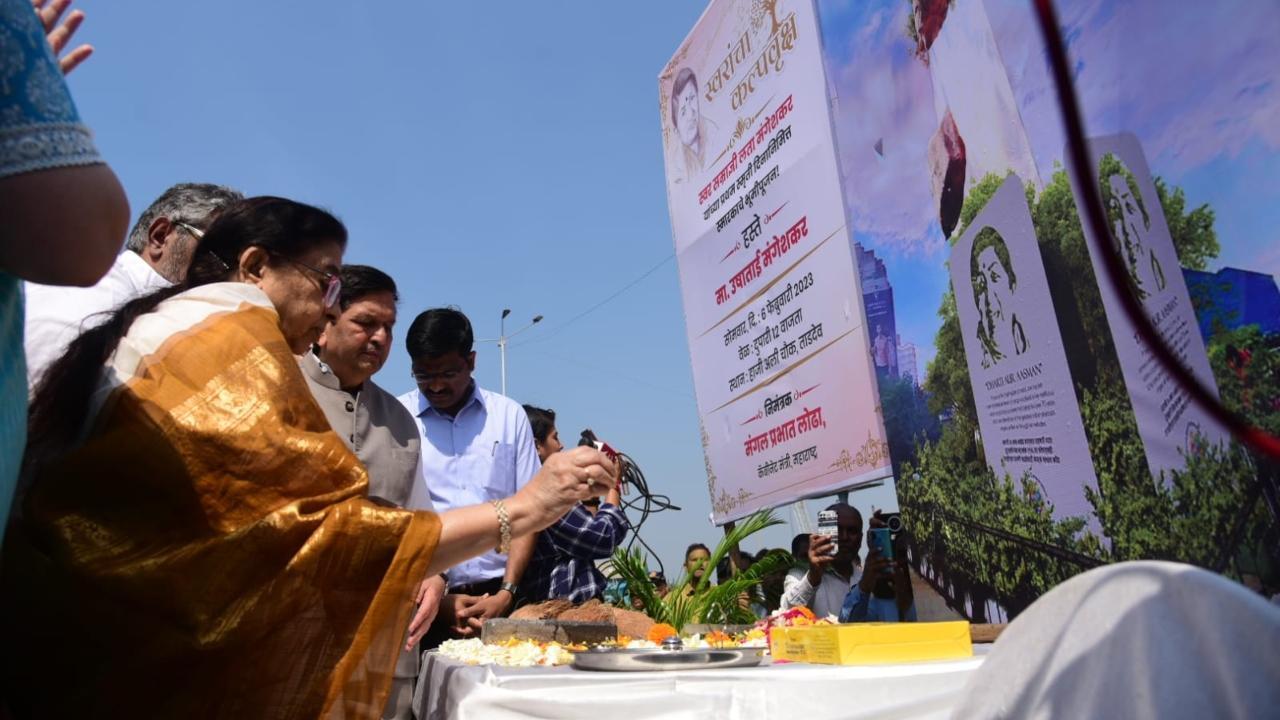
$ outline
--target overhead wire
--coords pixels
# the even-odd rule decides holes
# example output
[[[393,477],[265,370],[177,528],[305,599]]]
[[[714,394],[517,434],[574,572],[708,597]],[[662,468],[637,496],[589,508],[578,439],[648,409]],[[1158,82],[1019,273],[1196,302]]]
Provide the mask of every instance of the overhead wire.
[[[584,362],[579,359],[550,352],[537,348],[533,348],[528,351],[556,361],[577,365],[584,369],[594,371],[608,378],[625,380],[651,389],[679,396],[691,400],[696,398],[691,393],[656,384],[635,376],[619,372],[615,369],[605,368],[589,363]]]
[[[667,510],[682,510],[667,495],[653,492],[649,487],[646,477],[635,460],[628,455],[608,447],[597,438],[593,431],[588,428],[582,431],[578,445],[600,448],[611,455],[615,462],[620,463],[620,482],[622,486],[634,489],[636,497],[621,496],[620,506],[624,520],[631,531],[631,537],[626,546],[626,551],[630,553],[638,541],[657,562],[661,573],[665,576],[665,568],[659,555],[640,535],[640,530],[651,515]],[[638,513],[638,520],[632,520]],[[625,511],[632,511],[631,516]]]
[[[601,300],[545,333],[539,337],[530,339],[511,347],[520,347],[548,341],[553,338],[569,326],[589,315],[634,287],[672,260],[675,256],[674,251],[639,276]]]

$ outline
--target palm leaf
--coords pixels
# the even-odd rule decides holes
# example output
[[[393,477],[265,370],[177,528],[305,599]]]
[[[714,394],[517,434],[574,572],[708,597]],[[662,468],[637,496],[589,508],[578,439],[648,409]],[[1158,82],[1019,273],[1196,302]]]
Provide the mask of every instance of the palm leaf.
[[[658,595],[648,575],[647,558],[639,549],[629,551],[619,546],[612,557],[613,570],[626,582],[632,597],[637,597],[643,602],[647,613],[657,622],[665,622],[665,607],[662,600]]]
[[[679,631],[687,624],[723,618],[720,622],[753,622],[755,618],[748,609],[742,608],[738,603],[739,596],[760,581],[762,577],[792,562],[790,555],[783,551],[774,551],[745,571],[737,573],[721,586],[708,586],[714,569],[731,548],[760,530],[783,523],[769,509],[749,515],[727,533],[712,552],[701,581],[694,585],[691,576],[683,573],[670,587],[665,597],[659,597],[648,575],[647,557],[639,550],[627,551],[619,547],[612,557],[614,571],[626,582],[633,597],[638,597],[644,604],[646,614],[655,621],[670,624]]]
[[[748,568],[721,584],[708,589],[701,597],[704,598],[702,614],[704,622],[729,624],[754,622],[756,618],[750,608],[743,608],[740,602],[741,594],[749,592],[761,582],[764,577],[780,569],[788,567],[793,563],[793,558],[787,551],[775,550]]]
[[[778,519],[771,510],[761,510],[747,517],[735,525],[716,546],[707,562],[707,569],[694,591],[696,595],[706,591],[714,570],[722,559],[729,553],[730,548],[738,545],[749,536],[769,527],[783,524],[782,520]]]

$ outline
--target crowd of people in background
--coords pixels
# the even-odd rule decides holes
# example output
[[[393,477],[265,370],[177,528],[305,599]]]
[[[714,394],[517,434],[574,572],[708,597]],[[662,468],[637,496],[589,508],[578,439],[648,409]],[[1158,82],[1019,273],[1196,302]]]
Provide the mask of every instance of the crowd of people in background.
[[[477,385],[475,339],[469,318],[453,306],[417,312],[403,336],[415,389],[397,397],[373,381],[394,350],[401,298],[395,278],[383,269],[342,262],[350,244],[360,243],[331,212],[285,198],[246,195],[217,184],[183,182],[168,189],[140,214],[125,243],[128,208],[122,189],[79,119],[62,76],[89,54],[78,47],[59,59],[82,15],[63,16],[68,0],[0,0],[0,30],[6,38],[0,124],[0,466],[0,523],[7,522],[0,579],[5,637],[3,703],[18,717],[60,716],[91,699],[97,713],[115,716],[262,715],[408,718],[421,651],[450,638],[476,637],[485,621],[542,599],[635,601],[612,592],[600,566],[627,538],[622,461],[590,446],[564,450],[552,410],[522,404]],[[844,619],[913,619],[905,568],[872,555],[861,565],[862,516],[841,504],[839,552],[828,555],[826,537],[792,543],[798,566],[768,574],[741,599],[756,615],[800,605]],[[708,547],[694,543],[685,554],[684,571],[700,582],[710,571]],[[715,570],[720,583],[766,556],[735,553]],[[656,572],[649,578],[661,595],[667,579]]]
[[[799,607],[809,608],[819,617],[835,618],[842,622],[896,622],[917,620],[904,536],[893,532],[894,558],[884,557],[881,550],[868,541],[864,544],[863,515],[851,505],[839,501],[826,509],[837,513],[836,535],[801,533],[793,537],[789,551],[792,564],[763,574],[749,585],[740,602],[758,618]],[[692,543],[685,550],[682,572],[689,580],[683,591],[688,595],[725,582],[772,554],[789,552],[781,549],[761,548],[754,554],[736,551],[725,554],[714,569],[714,583],[707,577],[712,551],[704,543]],[[618,605],[630,603],[637,609],[643,609],[643,602],[628,595],[624,584],[607,595]],[[655,571],[649,577],[661,597],[667,594],[667,581],[662,573]],[[870,518],[870,528],[888,528],[887,522],[878,510]]]

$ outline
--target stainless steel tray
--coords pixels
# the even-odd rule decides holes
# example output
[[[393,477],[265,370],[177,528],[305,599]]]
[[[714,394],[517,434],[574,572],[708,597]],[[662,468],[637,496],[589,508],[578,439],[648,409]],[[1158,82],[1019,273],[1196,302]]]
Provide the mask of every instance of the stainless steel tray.
[[[574,653],[573,667],[581,670],[627,672],[652,672],[699,669],[711,669],[756,666],[764,659],[765,648],[683,649],[682,650],[654,649],[597,649]]]

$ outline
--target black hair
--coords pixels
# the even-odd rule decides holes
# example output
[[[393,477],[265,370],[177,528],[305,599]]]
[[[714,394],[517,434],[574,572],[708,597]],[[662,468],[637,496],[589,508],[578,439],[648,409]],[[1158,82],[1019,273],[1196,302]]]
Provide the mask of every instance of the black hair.
[[[976,282],[980,274],[979,255],[988,247],[993,249],[1002,267],[1009,279],[1009,286],[1011,290],[1016,290],[1017,284],[1016,276],[1007,245],[999,233],[993,227],[984,227],[976,236],[971,251],[970,266],[975,304],[978,304],[978,298],[981,293]]]
[[[474,338],[471,324],[466,316],[458,308],[448,307],[429,309],[418,315],[410,326],[406,338],[406,347],[411,359],[436,358],[455,352],[465,358],[473,350]]]
[[[857,517],[860,527],[861,525],[865,530],[865,523],[861,512],[851,505],[843,502],[839,502],[832,504],[824,509],[830,511],[847,510],[853,513],[855,517]]]
[[[692,83],[695,93],[698,89],[698,83],[695,74],[692,69],[685,67],[678,72],[673,82],[671,96],[671,107],[672,123],[673,127],[678,127],[677,116],[677,99],[686,86]]]
[[[37,386],[31,407],[26,460],[33,468],[64,451],[78,438],[104,367],[136,319],[151,312],[165,300],[198,286],[231,280],[235,275],[241,253],[251,247],[261,247],[275,258],[296,259],[322,242],[336,242],[345,249],[347,238],[346,228],[335,216],[321,209],[279,197],[262,196],[244,200],[224,208],[198,243],[185,281],[129,301],[109,315],[107,321],[82,333],[46,371]]]
[[[1099,185],[1101,192],[1104,206],[1109,218],[1114,222],[1118,216],[1118,202],[1114,197],[1110,185],[1110,178],[1116,175],[1122,176],[1139,208],[1145,228],[1150,228],[1150,220],[1137,179],[1127,166],[1112,153],[1108,153],[1099,161]]]
[[[798,559],[806,559],[808,555],[808,551],[811,541],[811,535],[808,533],[801,533],[794,536],[791,542],[791,554]]]
[[[706,552],[710,555],[710,550],[705,544],[699,543],[693,543],[688,546],[685,553],[685,561],[687,562],[690,554],[696,549],[700,549]]]
[[[731,568],[729,555],[725,555],[716,566],[716,580],[717,584],[723,584],[730,580],[733,574]]]
[[[535,440],[540,444],[546,443],[550,433],[555,427],[555,420],[556,416],[553,410],[540,408],[527,404],[522,406],[528,417]]]
[[[399,299],[397,288],[393,279],[381,270],[365,265],[344,265],[341,269],[340,274],[342,283],[339,298],[339,308],[344,311],[353,303],[365,297],[376,293],[389,292],[393,297],[393,301],[398,303]]]

